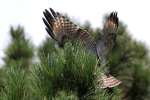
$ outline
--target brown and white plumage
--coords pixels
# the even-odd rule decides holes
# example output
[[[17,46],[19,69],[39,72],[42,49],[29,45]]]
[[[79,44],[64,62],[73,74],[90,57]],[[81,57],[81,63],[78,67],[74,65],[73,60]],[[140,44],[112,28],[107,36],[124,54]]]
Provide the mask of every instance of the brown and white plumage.
[[[88,49],[92,48],[93,52],[95,52],[96,51],[95,46],[96,43],[95,42],[91,36],[87,31],[80,28],[68,19],[59,13],[57,12],[56,14],[54,10],[50,8],[51,13],[47,10],[45,10],[44,14],[45,18],[43,18],[43,20],[46,26],[46,30],[52,38],[56,40],[61,47],[63,45],[65,40],[69,39],[70,40],[78,38],[79,39],[85,44]]]
[[[102,38],[96,41],[93,38],[87,31],[82,29],[71,21],[61,14],[57,12],[56,12],[51,8],[50,7],[50,11],[46,10],[43,13],[45,18],[43,18],[43,22],[44,22],[46,26],[46,30],[51,37],[55,40],[57,41],[60,46],[63,46],[66,40],[72,40],[76,39],[81,40],[88,50],[89,50],[96,54],[101,61],[104,62],[105,62],[106,57],[108,54],[108,53],[113,47],[115,39],[113,38],[116,36],[116,32],[118,27],[118,19],[117,14],[116,12],[112,12],[108,17],[104,25],[103,29],[103,33]],[[104,75],[106,76],[102,78],[103,82],[103,84],[102,86],[107,88],[107,87],[111,88],[112,87],[119,85],[121,82],[113,77],[114,78],[110,78],[110,74],[109,76]],[[109,83],[110,82],[112,83]]]

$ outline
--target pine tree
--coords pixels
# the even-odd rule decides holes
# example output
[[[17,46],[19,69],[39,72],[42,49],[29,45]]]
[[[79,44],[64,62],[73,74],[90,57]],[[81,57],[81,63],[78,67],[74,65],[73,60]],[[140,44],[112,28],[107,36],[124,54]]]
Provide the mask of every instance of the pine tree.
[[[119,100],[121,95],[120,96],[119,92],[114,92],[114,94],[109,93],[111,94],[110,95],[104,90],[100,88],[100,83],[97,82],[100,78],[101,70],[98,66],[98,63],[95,56],[84,48],[83,48],[81,44],[75,43],[67,43],[62,50],[62,48],[54,47],[57,48],[53,52],[50,50],[48,55],[46,59],[41,59],[45,61],[43,63],[43,61],[37,66],[35,66],[34,73],[33,73],[35,77],[37,82],[34,83],[35,89],[35,91],[39,91],[39,95],[43,98],[49,99],[51,98],[59,100],[61,98],[70,98],[74,98],[70,100],[88,100],[92,99],[101,100],[107,100],[112,97],[112,100]],[[53,47],[55,46],[50,46]]]
[[[17,66],[23,68],[27,68],[29,67],[32,60],[33,54],[33,47],[29,40],[25,38],[25,36],[24,29],[20,26],[18,26],[15,30],[12,26],[10,29],[11,42],[9,46],[7,48],[5,52],[6,57],[3,58],[6,67],[10,67]]]
[[[31,65],[33,53],[33,47],[29,40],[25,38],[24,30],[22,27],[18,26],[15,30],[12,26],[10,29],[11,42],[5,52],[5,56],[6,55],[3,59],[5,63],[5,65],[1,68],[1,72],[3,72],[1,76],[0,85],[1,85],[0,90],[0,100],[25,100],[25,99],[29,100],[29,96],[31,92],[27,90],[29,90],[27,77],[29,73],[29,71],[28,70]]]

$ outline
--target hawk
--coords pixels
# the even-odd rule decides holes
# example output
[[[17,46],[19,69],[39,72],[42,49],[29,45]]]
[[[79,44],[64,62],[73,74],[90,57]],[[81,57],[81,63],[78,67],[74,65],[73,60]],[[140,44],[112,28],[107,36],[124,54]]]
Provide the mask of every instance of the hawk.
[[[43,11],[44,16],[43,21],[46,26],[46,28],[45,28],[47,32],[51,37],[53,39],[58,42],[59,46],[63,46],[67,39],[68,40],[72,40],[77,39],[83,42],[84,46],[89,50],[95,54],[101,62],[105,64],[108,54],[112,49],[115,43],[115,40],[117,35],[118,23],[118,19],[117,14],[116,12],[112,12],[107,18],[104,24],[102,32],[103,33],[101,37],[97,40],[94,40],[90,33],[87,31],[81,28],[75,24],[70,20],[66,17],[58,12],[55,12],[51,7],[49,10],[45,9],[44,13]],[[110,75],[102,75],[102,88],[109,88],[114,87],[120,84],[122,82]]]

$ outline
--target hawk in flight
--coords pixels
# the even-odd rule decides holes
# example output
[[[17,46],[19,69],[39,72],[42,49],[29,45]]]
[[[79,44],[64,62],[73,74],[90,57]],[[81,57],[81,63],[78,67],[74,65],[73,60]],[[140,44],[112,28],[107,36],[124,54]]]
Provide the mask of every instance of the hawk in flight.
[[[82,41],[86,48],[94,53],[102,63],[106,63],[107,56],[108,54],[112,49],[115,43],[116,35],[118,27],[118,19],[117,14],[116,12],[112,12],[107,18],[104,24],[102,32],[103,33],[100,39],[96,40],[94,40],[90,33],[85,30],[81,28],[75,24],[70,20],[63,15],[58,12],[55,12],[51,7],[49,10],[45,9],[44,13],[43,11],[44,16],[43,21],[45,23],[46,27],[47,28],[45,28],[47,32],[51,37],[53,39],[57,41],[60,46],[63,46],[66,40],[70,40],[77,39]],[[101,88],[111,88],[116,86],[120,84],[122,82],[110,75],[102,75],[102,83]]]

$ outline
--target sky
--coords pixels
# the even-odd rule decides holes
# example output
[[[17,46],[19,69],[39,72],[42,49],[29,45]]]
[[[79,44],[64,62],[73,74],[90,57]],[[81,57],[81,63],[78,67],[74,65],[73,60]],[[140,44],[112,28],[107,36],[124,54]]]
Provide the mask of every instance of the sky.
[[[3,52],[10,42],[9,30],[11,25],[12,26],[16,27],[20,25],[24,27],[27,38],[31,39],[33,43],[37,46],[44,40],[47,35],[46,30],[45,32],[45,27],[42,21],[43,14],[43,10],[52,7],[53,9],[62,13],[66,13],[72,18],[77,20],[82,23],[86,21],[86,20],[90,21],[93,27],[102,27],[104,15],[111,12],[112,11],[116,11],[118,12],[118,16],[121,21],[124,22],[127,27],[127,29],[132,36],[134,38],[138,40],[144,42],[150,49],[150,31],[149,27],[150,17],[150,11],[149,13],[150,5],[149,7],[150,1],[148,0],[1,0],[0,3],[0,59],[4,56],[4,52]],[[3,64],[2,60],[0,60],[0,64]]]

